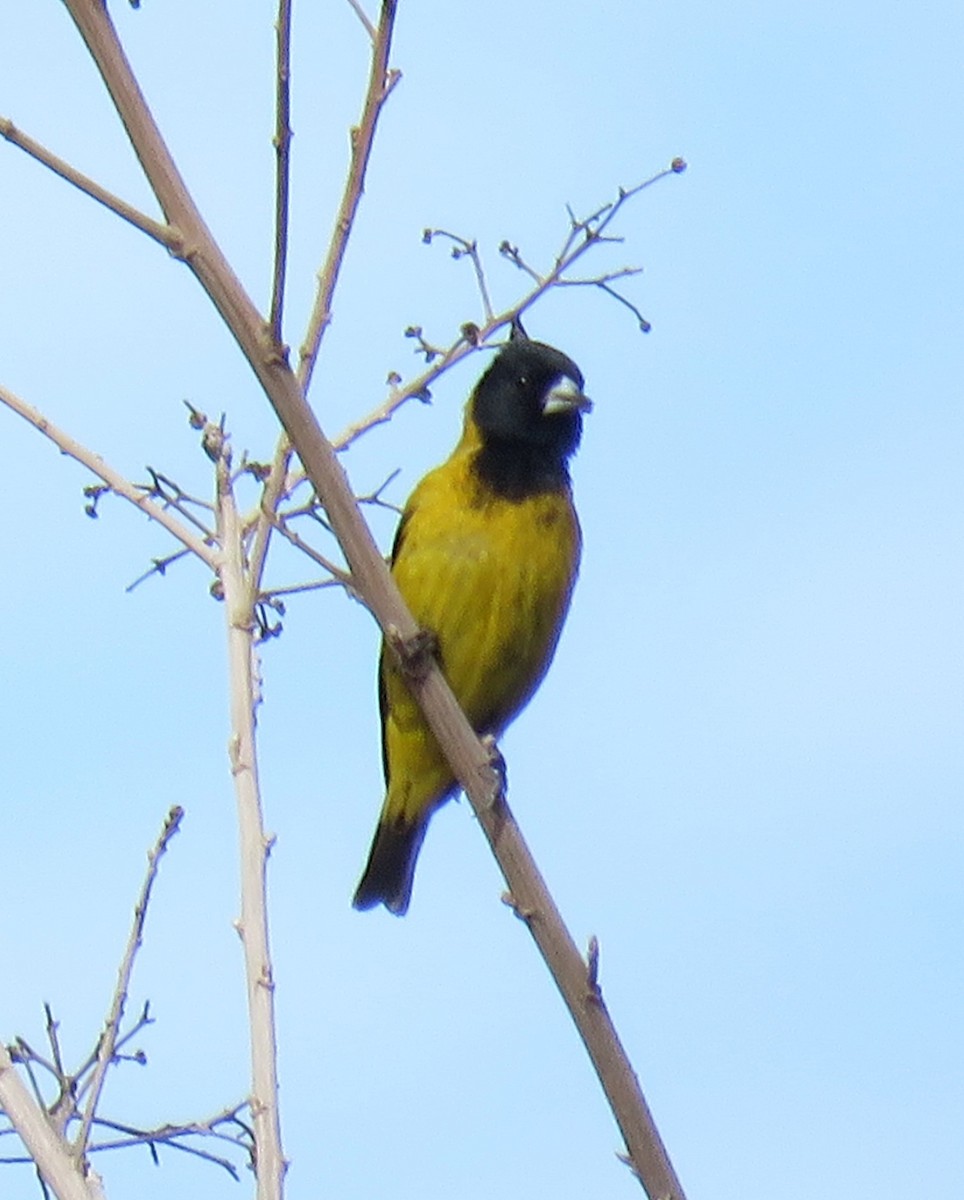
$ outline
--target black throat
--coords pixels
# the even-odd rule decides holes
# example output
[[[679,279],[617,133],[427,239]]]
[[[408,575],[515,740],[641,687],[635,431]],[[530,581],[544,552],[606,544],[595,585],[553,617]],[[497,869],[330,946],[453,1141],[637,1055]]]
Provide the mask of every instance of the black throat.
[[[565,459],[560,458],[557,450],[542,446],[498,439],[489,437],[473,457],[470,470],[486,490],[496,494],[499,498],[516,502],[545,493],[567,491],[571,482]]]

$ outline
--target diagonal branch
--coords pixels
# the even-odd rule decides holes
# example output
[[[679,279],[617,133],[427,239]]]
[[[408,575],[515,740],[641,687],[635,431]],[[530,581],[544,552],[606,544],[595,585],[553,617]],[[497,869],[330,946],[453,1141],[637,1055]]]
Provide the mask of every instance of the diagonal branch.
[[[616,200],[604,206],[590,217],[580,220],[570,216],[570,227],[550,270],[543,274],[526,264],[516,248],[503,241],[500,252],[533,279],[533,285],[516,304],[498,313],[489,313],[484,325],[464,329],[457,340],[439,354],[425,370],[403,387],[395,384],[383,404],[347,427],[333,441],[336,450],[343,450],[369,429],[390,419],[396,410],[412,398],[425,396],[434,382],[454,365],[477,350],[486,347],[500,330],[510,327],[547,292],[559,286],[599,286],[633,311],[644,330],[648,324],[635,307],[607,286],[610,280],[636,273],[629,267],[591,279],[566,279],[566,273],[588,250],[604,241],[603,232],[627,202],[655,183],[682,170],[684,166],[679,159],[631,189],[621,188]],[[482,272],[475,244],[441,230],[426,230],[423,240],[431,241],[434,236],[442,236],[456,241],[472,259],[477,273]],[[488,308],[487,291],[482,291],[483,305]]]
[[[47,419],[36,409],[0,384],[0,401],[26,420],[47,437],[64,453],[76,460],[101,479],[113,493],[127,500],[152,520],[162,526],[214,572],[217,568],[218,558],[217,551],[192,533],[168,511],[149,497],[146,493],[117,472],[100,457],[89,450]]]
[[[8,118],[0,117],[0,135],[40,162],[62,178],[161,244],[171,249],[176,240],[170,228],[152,219],[78,170],[17,128]]]

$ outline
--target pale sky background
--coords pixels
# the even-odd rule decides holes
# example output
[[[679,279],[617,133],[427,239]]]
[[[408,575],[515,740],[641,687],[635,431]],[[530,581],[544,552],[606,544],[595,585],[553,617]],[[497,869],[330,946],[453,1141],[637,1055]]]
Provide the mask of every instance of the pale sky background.
[[[495,253],[503,237],[545,265],[566,231],[565,204],[584,214],[683,154],[691,168],[634,200],[597,266],[644,265],[627,291],[654,325],[644,337],[626,312],[597,292],[559,292],[529,315],[529,331],[577,360],[596,402],[573,473],[586,544],[581,581],[556,661],[540,694],[504,740],[514,808],[577,941],[600,937],[602,987],[690,1200],[958,1198],[964,1193],[964,641],[963,10],[959,3],[670,4],[622,0],[597,5],[401,0],[394,59],[404,76],[388,107],[312,399],[331,434],[381,402],[388,370],[415,371],[407,324],[443,343],[479,311],[469,268],[419,240],[427,224],[479,238],[497,306],[511,303],[525,281]],[[204,1117],[246,1095],[248,1069],[227,730],[222,614],[193,563],[124,593],[170,541],[118,500],[83,516],[84,472],[6,410],[1,411],[4,867],[0,879],[0,1036],[43,1042],[43,1000],[53,1003],[72,1057],[91,1046],[110,998],[148,848],[173,802],[188,811],[158,882],[130,1005],[150,1000],[157,1023],[139,1039],[151,1062],[111,1076],[104,1114],[146,1125]],[[264,647],[261,758],[268,824],[278,837],[270,877],[290,1198],[627,1198],[642,1194],[615,1156],[619,1135],[572,1026],[525,932],[500,902],[501,879],[466,804],[451,805],[432,822],[405,920],[349,907],[382,797],[374,681],[377,630],[361,608],[331,591],[291,601],[282,638]],[[0,380],[136,479],[148,463],[204,495],[212,483],[181,401],[227,416],[236,449],[268,457],[276,427],[263,396],[189,273],[147,240],[6,144],[0,147]],[[146,0],[137,13],[115,0],[111,7],[149,100],[213,230],[258,302],[266,303],[271,257],[274,5],[247,0]],[[299,343],[367,72],[366,38],[345,1],[295,5],[293,233],[288,341]],[[133,155],[62,4],[5,2],[0,40],[0,113],[126,197],[150,207]],[[396,502],[450,449],[479,357],[348,453],[344,462],[362,493],[400,466]],[[217,1168],[166,1151],[159,1170],[141,1150],[99,1160],[112,1200],[248,1195]],[[0,1169],[2,1200],[38,1194],[27,1168]],[[313,574],[285,556],[275,582]]]

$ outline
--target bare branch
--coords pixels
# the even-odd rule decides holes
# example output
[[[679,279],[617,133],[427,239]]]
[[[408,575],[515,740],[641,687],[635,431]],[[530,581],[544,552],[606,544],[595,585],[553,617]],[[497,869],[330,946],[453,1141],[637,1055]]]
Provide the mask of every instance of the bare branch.
[[[290,148],[292,133],[290,126],[290,60],[291,38],[291,0],[279,0],[277,24],[276,113],[276,131],[274,141],[276,153],[275,236],[275,253],[272,295],[269,322],[272,337],[276,343],[281,344],[288,244],[289,195],[290,173]]]
[[[628,309],[636,318],[641,332],[648,333],[651,329],[651,323],[644,317],[639,308],[604,281],[597,281],[595,285],[619,303]]]
[[[375,27],[370,20],[357,0],[348,0],[348,2],[364,27],[373,43],[375,42],[377,34]]]
[[[104,1084],[107,1071],[113,1060],[127,999],[132,972],[137,953],[142,943],[147,910],[160,861],[174,835],[178,831],[184,810],[176,806],[170,810],[156,844],[148,856],[148,868],[134,912],[134,919],[127,945],[118,974],[118,979],[110,1009],[98,1046],[97,1061],[81,1126],[72,1147],[75,1156],[80,1162],[85,1158],[91,1127]]]
[[[323,579],[276,587],[262,593],[262,601],[273,604],[276,599],[284,596],[344,586],[343,581],[332,577]]]
[[[282,433],[279,438],[270,472],[262,491],[249,565],[248,577],[251,600],[260,593],[274,519],[279,504],[287,493],[286,485],[292,453],[291,445],[286,433]]]
[[[651,323],[644,317],[639,308],[614,288],[610,281],[614,279],[621,278],[640,273],[640,269],[625,268],[597,278],[581,279],[560,279],[557,285],[561,287],[596,287],[603,291],[617,302],[626,308],[636,317],[640,331],[648,334],[651,330]]]
[[[66,1145],[50,1124],[44,1111],[31,1096],[15,1068],[5,1045],[0,1041],[0,1107],[12,1123],[44,1181],[55,1193],[59,1200],[101,1200],[102,1193],[97,1180],[83,1178]]]
[[[252,1070],[252,1111],[258,1169],[258,1200],[280,1200],[287,1165],[282,1150],[278,1097],[278,1077],[273,972],[271,963],[266,890],[266,877],[270,840],[265,834],[259,784],[255,730],[255,713],[258,701],[255,667],[254,618],[249,587],[243,574],[244,553],[242,531],[231,485],[230,462],[225,448],[217,465],[218,531],[223,554],[219,578],[223,594],[228,646],[231,727],[229,754],[239,816],[241,871],[241,911],[238,929],[243,943],[250,1021],[250,1046]]]
[[[200,217],[150,113],[116,37],[103,0],[64,0],[103,76],[144,169],[169,221],[184,234],[185,258],[240,344],[291,440],[340,540],[355,585],[385,630],[408,642],[418,630],[360,513],[334,451],[304,399],[311,366],[296,378],[266,332],[264,323]],[[504,805],[492,805],[497,782],[487,749],[476,736],[436,664],[430,663],[424,677],[411,681],[411,690],[489,837],[513,895],[559,985],[587,1043],[628,1146],[633,1163],[650,1195],[665,1200],[682,1200],[682,1190],[667,1160],[639,1087],[601,1002],[586,1006],[586,969]],[[241,620],[252,617],[236,604],[243,590],[239,562],[221,572],[227,594],[229,576],[235,602],[229,605],[229,638],[251,688],[250,638],[234,638]],[[571,230],[571,262],[597,240],[626,197],[624,193],[593,222]],[[270,1159],[279,1145],[258,1135],[259,1173],[280,1181],[284,1168],[283,1158]],[[232,737],[232,759],[236,775],[254,779],[253,747],[249,759],[246,735]],[[250,872],[263,875],[266,846],[257,840],[260,825],[253,821],[245,834]],[[321,303],[306,344],[308,365],[314,361],[321,332],[329,318],[329,304]],[[270,963],[264,957],[261,977],[249,977],[249,996],[254,1006],[258,991],[270,995]],[[232,501],[224,510],[223,544],[241,542]],[[270,1112],[255,1104],[255,1121],[276,1120],[276,1094],[256,1089],[256,1100],[270,1103]],[[251,689],[232,702],[236,714],[249,729]],[[392,26],[396,0],[383,0],[379,37]],[[375,102],[374,116],[393,83],[382,64],[380,101]],[[242,919],[247,947],[248,929],[243,899]],[[249,966],[258,966],[258,954],[249,954]],[[387,61],[387,37],[382,43]]]
[[[468,256],[472,263],[482,304],[485,322],[492,321],[493,310],[477,242],[440,229],[424,229],[422,242],[428,244],[440,236],[455,243],[450,255],[457,260]]]
[[[212,530],[192,512],[189,506],[199,507],[213,514],[213,505],[209,502],[187,493],[178,483],[148,465],[147,470],[152,483],[137,485],[139,489],[160,503],[165,511],[174,510],[186,521],[197,529],[204,537],[206,543],[210,543],[214,537]]]
[[[321,341],[331,320],[333,296],[361,197],[378,121],[383,106],[399,77],[398,72],[390,72],[388,65],[395,19],[396,0],[382,0],[379,26],[374,32],[369,80],[359,124],[351,130],[351,162],[327,257],[319,276],[319,286],[313,310],[300,352],[298,379],[304,393],[308,392]]]
[[[0,117],[0,135],[27,153],[69,183],[112,211],[117,215],[172,251],[177,243],[176,233],[167,226],[152,219],[104,188],[20,130],[8,118]]]
[[[131,1054],[123,1055],[119,1052],[144,1029],[154,1023],[154,1018],[150,1016],[150,1003],[145,1001],[142,1011],[132,1027],[124,1033],[119,1035],[115,1043],[114,1062],[127,1061],[146,1066],[146,1056],[143,1051],[138,1050]],[[94,1079],[93,1069],[96,1065],[100,1049],[100,1038],[98,1044],[74,1073],[77,1084],[77,1099],[82,1099],[89,1091]]]
[[[294,546],[331,575],[331,583],[336,583],[343,586],[353,594],[357,595],[350,573],[339,567],[317,551],[306,542],[282,520],[276,519],[276,526],[279,533],[284,537]],[[278,595],[285,591],[308,590],[303,585],[288,589],[275,589],[269,594]]]
[[[297,377],[303,393],[307,394],[323,337],[332,317],[332,300],[362,194],[380,112],[399,76],[389,71],[388,65],[395,17],[396,0],[383,0],[380,23],[376,31],[358,5],[349,1],[368,31],[372,41],[371,67],[359,125],[351,130],[351,161],[326,260],[319,273],[319,285],[313,310],[301,348]],[[260,589],[271,535],[273,515],[285,494],[291,453],[287,431],[279,440],[272,466],[272,473],[265,486],[251,559],[250,586],[255,596]],[[280,35],[279,31],[279,90],[280,86]],[[279,331],[274,341],[281,341]]]
[[[675,159],[673,164],[633,188],[620,189],[616,200],[603,206],[587,218],[579,219],[570,213],[570,224],[566,236],[550,270],[543,275],[526,263],[517,247],[506,241],[500,244],[500,253],[522,270],[534,281],[534,286],[511,307],[491,316],[481,327],[463,327],[458,338],[446,349],[429,345],[424,339],[419,326],[412,326],[410,336],[417,336],[422,346],[431,352],[432,358],[426,370],[402,388],[396,376],[390,382],[390,394],[383,404],[342,431],[331,443],[338,450],[343,450],[369,429],[390,419],[396,410],[412,398],[424,398],[436,380],[458,362],[478,349],[489,348],[496,333],[510,326],[548,291],[557,286],[599,286],[632,311],[644,330],[649,324],[631,303],[607,286],[610,280],[634,273],[634,268],[625,268],[587,280],[567,280],[565,274],[589,249],[608,240],[601,236],[627,202],[658,181],[683,169]],[[463,247],[474,246],[473,242],[448,233],[443,234]],[[440,231],[426,230],[423,239]]]
[[[48,438],[64,453],[84,466],[99,478],[111,491],[127,500],[164,528],[213,571],[217,569],[218,556],[215,550],[193,534],[139,488],[110,467],[100,456],[93,453],[47,419],[38,410],[0,384],[0,401],[26,420]]]
[[[167,568],[184,557],[189,553],[186,549],[182,549],[160,558],[153,558],[151,567],[126,586],[125,593],[131,593],[143,583],[155,575],[163,577],[166,573]]]
[[[189,1138],[208,1138],[226,1143],[244,1151],[249,1160],[253,1163],[253,1131],[238,1115],[248,1106],[244,1104],[227,1109],[206,1120],[179,1125],[168,1124],[148,1130],[124,1123],[98,1118],[95,1123],[98,1130],[107,1129],[126,1135],[122,1138],[95,1142],[90,1148],[90,1153],[147,1145],[154,1159],[158,1162],[157,1147],[163,1145],[171,1149],[197,1157],[225,1169],[236,1181],[240,1180],[240,1172],[231,1160],[181,1140]],[[239,1132],[225,1132],[222,1126],[236,1126]]]
[[[472,797],[475,812],[510,888],[507,902],[526,924],[556,982],[585,1045],[627,1145],[628,1160],[652,1200],[685,1200],[683,1190],[670,1162],[637,1079],[601,996],[591,956],[588,969],[567,929],[503,796],[494,806],[478,807]]]
[[[45,1003],[45,1024],[48,1040],[53,1055],[52,1068],[59,1080],[66,1076],[59,1036],[59,1023],[55,1020],[50,1003]]]
[[[23,1065],[29,1078],[35,1101],[42,1107],[46,1107],[42,1091],[34,1069],[35,1065],[42,1065],[54,1074],[53,1065],[35,1056],[30,1046],[23,1038],[18,1037],[14,1046],[9,1048],[12,1061]]]

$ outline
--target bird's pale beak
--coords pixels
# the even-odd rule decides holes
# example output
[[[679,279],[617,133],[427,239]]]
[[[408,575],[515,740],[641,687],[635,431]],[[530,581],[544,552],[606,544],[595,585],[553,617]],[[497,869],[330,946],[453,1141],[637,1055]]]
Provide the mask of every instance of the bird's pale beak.
[[[544,415],[555,415],[574,411],[587,412],[592,409],[592,402],[580,389],[573,380],[565,376],[547,393],[543,409]]]

